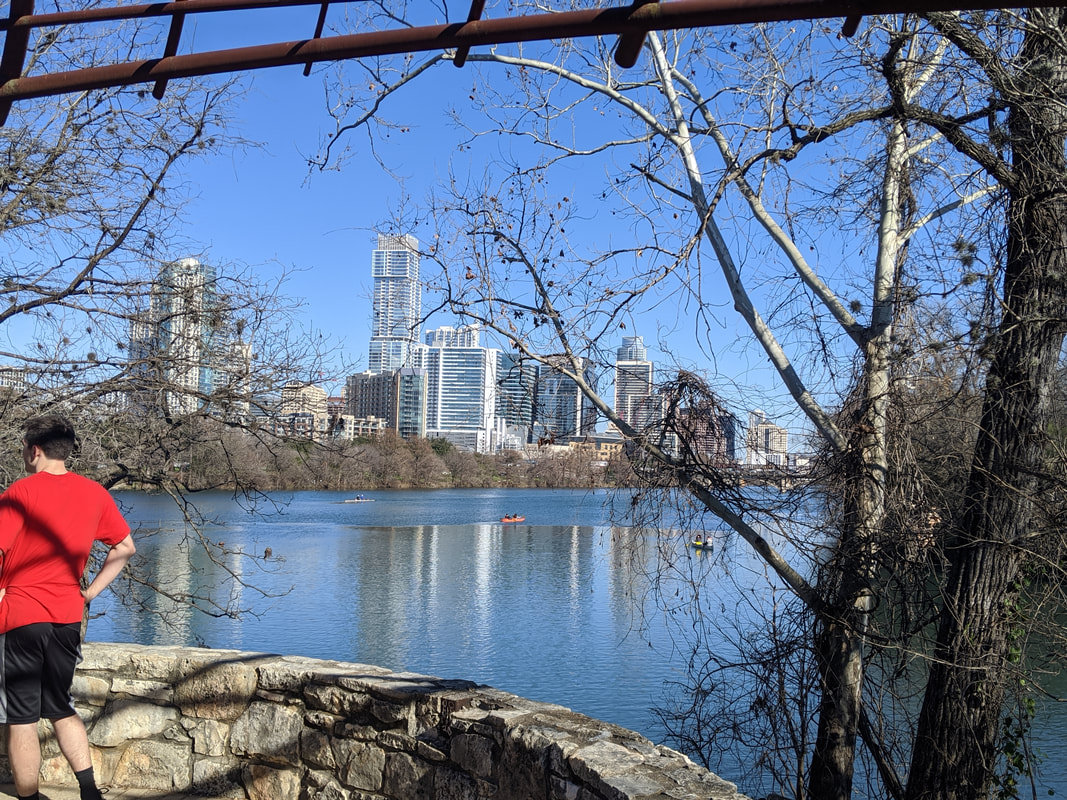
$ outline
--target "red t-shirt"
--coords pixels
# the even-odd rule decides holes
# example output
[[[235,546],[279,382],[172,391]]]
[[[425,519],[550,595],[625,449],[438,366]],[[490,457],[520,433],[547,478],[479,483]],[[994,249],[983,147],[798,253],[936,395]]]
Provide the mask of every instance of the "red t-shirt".
[[[0,498],[0,550],[3,554],[0,569],[0,587],[8,589],[0,604],[0,634],[24,625],[40,622],[70,623],[81,621],[84,605],[79,580],[84,571],[94,541],[99,540],[112,547],[130,535],[130,529],[107,490],[92,480],[71,472],[60,475],[40,472],[15,481]]]

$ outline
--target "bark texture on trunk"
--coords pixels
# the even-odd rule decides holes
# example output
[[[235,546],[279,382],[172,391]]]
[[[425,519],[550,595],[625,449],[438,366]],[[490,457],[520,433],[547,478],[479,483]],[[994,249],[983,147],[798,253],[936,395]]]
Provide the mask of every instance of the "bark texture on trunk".
[[[873,585],[885,512],[886,499],[888,404],[898,270],[902,244],[900,233],[908,162],[907,137],[902,123],[894,122],[887,138],[886,170],[882,189],[878,254],[872,298],[872,316],[865,348],[861,414],[853,434],[852,452],[858,454],[852,469],[847,470],[846,509],[834,569],[839,587],[822,586],[831,597],[830,608],[837,610],[838,618],[821,620],[816,646],[821,686],[817,734],[809,774],[809,795],[815,799],[846,800],[851,796],[857,738],[862,712],[866,630],[873,601]]]
[[[1009,669],[1009,651],[1018,581],[1027,556],[1021,546],[1031,527],[1034,497],[1046,455],[1045,438],[1056,366],[1063,342],[1067,289],[1067,168],[1064,158],[1065,122],[1062,95],[1067,68],[1067,52],[1060,36],[1066,29],[1063,9],[1031,9],[1023,48],[1014,66],[1009,118],[1016,183],[1011,187],[1007,223],[1007,259],[1001,321],[993,344],[981,424],[961,518],[948,552],[949,568],[935,652],[915,740],[906,796],[908,800],[986,798],[999,761],[999,735]]]
[[[856,742],[860,711],[863,662],[862,638],[850,624],[829,623],[819,635],[817,646],[820,673],[822,681],[816,742],[809,774],[809,797],[831,800],[846,800],[851,796],[853,779]]]

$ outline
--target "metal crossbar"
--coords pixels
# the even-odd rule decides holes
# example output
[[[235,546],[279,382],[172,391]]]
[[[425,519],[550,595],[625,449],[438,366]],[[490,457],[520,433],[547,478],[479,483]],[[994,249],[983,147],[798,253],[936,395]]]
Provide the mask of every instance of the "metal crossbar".
[[[648,31],[789,20],[844,17],[843,33],[854,33],[862,15],[1000,8],[1003,0],[872,0],[863,3],[841,0],[638,0],[629,5],[599,9],[482,19],[484,0],[473,0],[467,22],[328,36],[321,35],[328,6],[354,0],[189,0],[99,7],[35,15],[33,0],[10,0],[9,17],[0,21],[5,40],[0,66],[0,126],[5,122],[13,101],[139,83],[155,83],[154,96],[162,97],[167,80],[289,65],[304,65],[306,75],[314,63],[403,53],[455,49],[455,64],[462,67],[472,47],[541,40],[603,36],[619,36],[615,57],[621,67],[633,67]],[[161,57],[37,75],[22,76],[31,30],[47,26],[91,24],[95,22],[168,17],[172,20]],[[183,19],[188,15],[241,10],[248,11],[306,5],[320,6],[314,37],[300,40],[177,55]],[[1067,0],[1042,0],[1041,5],[1064,6]]]

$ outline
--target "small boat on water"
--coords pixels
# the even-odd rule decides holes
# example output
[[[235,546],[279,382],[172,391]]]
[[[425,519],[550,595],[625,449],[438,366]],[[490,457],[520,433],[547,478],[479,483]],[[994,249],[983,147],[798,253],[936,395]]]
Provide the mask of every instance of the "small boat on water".
[[[691,542],[690,544],[693,548],[698,549],[712,549],[712,542],[698,539]]]
[[[341,502],[345,503],[359,503],[374,502],[375,499],[359,496],[355,498],[346,499]]]
[[[510,515],[512,516],[506,516],[501,518],[501,523],[513,523],[522,522],[525,520],[525,516]]]

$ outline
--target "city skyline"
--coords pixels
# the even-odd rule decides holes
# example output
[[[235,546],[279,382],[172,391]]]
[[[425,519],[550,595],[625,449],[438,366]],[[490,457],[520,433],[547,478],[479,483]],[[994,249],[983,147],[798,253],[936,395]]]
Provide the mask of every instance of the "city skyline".
[[[319,439],[379,436],[390,428],[402,437],[445,438],[461,449],[490,453],[566,443],[603,434],[619,438],[613,425],[598,431],[598,421],[604,420],[576,382],[552,366],[483,345],[479,325],[445,325],[419,330],[416,313],[422,304],[415,237],[382,235],[370,258],[370,271],[383,288],[376,294],[375,321],[369,349],[378,349],[387,368],[347,376],[343,397],[334,399],[316,381],[292,380],[276,389],[276,401],[270,401],[271,386],[249,386],[250,347],[235,335],[242,327],[239,310],[229,305],[218,288],[219,273],[215,267],[190,256],[162,264],[151,284],[146,311],[131,321],[129,359],[136,386],[140,375],[149,394],[131,401],[162,409],[167,415],[189,415],[209,407],[249,419],[251,397],[258,394],[256,414],[275,434]],[[711,460],[739,461],[750,466],[789,466],[788,431],[770,421],[762,410],[751,411],[742,454],[736,432],[737,422],[716,409],[681,409],[679,430],[690,429],[693,445]],[[623,424],[654,433],[668,403],[657,386],[657,373],[640,333],[621,337],[612,371],[615,406]],[[26,372],[0,365],[7,384],[23,383]],[[591,362],[582,362],[583,380],[596,391],[598,381]]]
[[[440,99],[456,91],[456,77],[448,73],[434,77],[415,91],[425,102],[426,120],[406,127],[404,135],[380,144],[380,153],[401,157],[409,175],[398,181],[396,174],[371,168],[360,172],[355,191],[353,178],[340,172],[324,171],[309,177],[305,155],[320,138],[324,115],[319,98],[307,91],[307,81],[298,70],[279,69],[248,76],[250,90],[233,122],[233,132],[254,142],[269,131],[270,146],[251,148],[185,165],[183,176],[197,189],[172,233],[171,250],[223,268],[249,269],[266,280],[284,275],[283,293],[304,304],[297,313],[312,334],[337,342],[326,370],[333,376],[327,391],[335,392],[344,381],[351,366],[371,368],[373,356],[368,346],[373,327],[374,278],[364,267],[367,246],[378,249],[380,237],[412,234],[381,234],[383,221],[425,188],[461,137],[442,122],[449,117]],[[656,361],[671,360],[695,369],[713,365],[730,376],[723,388],[741,398],[745,384],[766,385],[765,358],[735,360],[726,350],[710,355],[690,350],[695,339],[690,330],[676,337],[650,313],[644,332],[645,345]],[[26,351],[37,339],[30,320],[15,320],[5,328],[10,352]],[[281,121],[277,117],[278,103],[284,100],[294,110]],[[276,203],[279,191],[292,198],[292,203]],[[279,10],[277,17],[300,16],[297,11]],[[454,324],[452,320],[432,319],[431,326]],[[728,333],[723,342],[735,343],[739,337]]]
[[[376,285],[368,352],[376,354],[376,368],[347,376],[343,397],[331,409],[328,391],[312,381],[290,381],[280,388],[276,420],[271,423],[277,434],[315,438],[379,435],[389,428],[402,437],[445,438],[459,448],[485,453],[556,444],[604,433],[618,435],[613,425],[598,431],[599,412],[575,381],[548,363],[521,360],[501,349],[483,345],[480,327],[474,324],[419,329],[422,287],[419,274],[418,241],[412,235],[380,235],[370,255],[370,270]],[[130,352],[133,369],[163,380],[166,390],[156,395],[168,413],[190,414],[214,401],[216,386],[232,382],[247,348],[228,333],[236,327],[234,310],[222,308],[216,286],[217,268],[190,257],[162,264],[151,287],[148,310],[132,324]],[[788,431],[769,421],[763,411],[750,411],[743,456],[738,451],[734,422],[702,409],[681,409],[697,447],[714,459],[741,460],[751,466],[786,466],[788,459]],[[623,425],[654,432],[668,404],[658,388],[656,370],[640,333],[621,337],[611,374],[615,408]],[[596,391],[598,378],[591,361],[581,360],[582,379]],[[268,387],[242,387],[247,394]]]
[[[498,347],[483,346],[479,324],[442,325],[419,330],[416,312],[421,306],[421,287],[417,256],[418,241],[412,235],[380,235],[370,258],[370,269],[375,285],[372,330],[368,350],[372,354],[372,366],[345,379],[344,413],[356,420],[378,420],[405,438],[413,436],[446,439],[459,448],[485,453],[522,449],[530,445],[555,444],[598,434],[598,410],[574,380],[548,362],[524,361]],[[637,430],[656,430],[668,404],[658,388],[654,362],[650,360],[641,334],[625,335],[616,349],[613,370],[614,407],[622,423]],[[736,423],[713,409],[683,409],[695,445],[709,458],[728,461],[737,460]],[[746,435],[743,462],[760,466],[785,466],[788,460],[788,434],[759,411],[750,413],[751,430]],[[584,360],[578,365],[585,383],[596,391],[597,377],[591,361]],[[619,434],[609,424],[608,435]]]
[[[231,132],[252,142],[268,143],[188,165],[185,175],[201,190],[186,209],[183,233],[191,242],[186,251],[221,264],[235,260],[265,272],[287,271],[286,292],[305,302],[306,319],[315,331],[337,340],[344,363],[358,369],[369,368],[367,343],[371,328],[372,279],[364,267],[366,253],[384,229],[423,237],[428,230],[402,226],[397,220],[420,217],[420,204],[456,158],[461,165],[481,163],[478,149],[464,146],[469,133],[456,123],[450,103],[466,97],[469,87],[462,70],[433,70],[407,89],[402,102],[390,110],[403,124],[373,143],[353,140],[353,170],[309,169],[309,158],[334,128],[321,94],[299,68],[280,68],[249,74],[241,79],[248,89],[231,121]],[[770,379],[765,357],[738,352],[737,344],[746,334],[732,323],[716,335],[722,345],[703,353],[696,345],[699,336],[680,308],[672,308],[669,319],[654,311],[635,322],[654,361],[665,363],[675,357],[682,368],[712,370],[725,377],[724,391],[768,386]],[[598,210],[601,174],[593,164],[577,167],[559,184],[558,192],[576,201],[584,197],[585,222],[568,230],[576,242],[599,239],[617,223]],[[271,37],[264,31],[211,28],[206,20],[190,18],[187,23],[199,43],[230,47]],[[306,9],[278,9],[253,23],[278,29],[304,24]],[[430,326],[453,324],[450,319],[431,320]],[[771,400],[762,396],[758,403],[767,409]],[[279,117],[278,108],[284,105],[290,112]],[[276,202],[280,192],[291,202]]]

